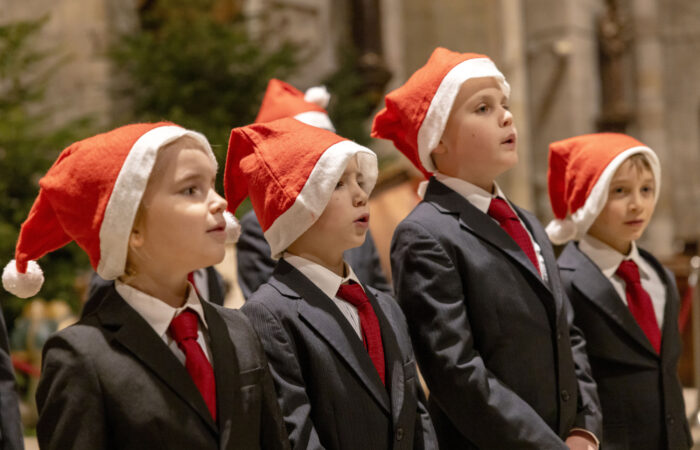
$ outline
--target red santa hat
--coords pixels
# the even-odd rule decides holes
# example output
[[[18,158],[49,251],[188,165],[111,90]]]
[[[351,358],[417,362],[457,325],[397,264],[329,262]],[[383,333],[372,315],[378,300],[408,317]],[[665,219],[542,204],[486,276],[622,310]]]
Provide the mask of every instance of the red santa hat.
[[[311,87],[304,93],[287,83],[277,79],[271,79],[268,84],[260,109],[254,123],[264,123],[287,117],[292,117],[304,123],[335,132],[335,129],[325,109],[329,103],[330,95],[324,86]]]
[[[578,240],[585,234],[603,209],[607,201],[610,183],[619,167],[630,157],[636,154],[644,154],[651,167],[656,184],[655,202],[660,192],[660,164],[657,156],[651,149],[632,137],[617,133],[597,133],[574,137],[551,143],[549,149],[548,187],[550,200],[555,218],[546,228],[547,233],[554,244],[562,244],[573,239]]]
[[[20,232],[14,258],[4,269],[2,279],[4,288],[18,297],[26,298],[37,294],[44,280],[42,271],[36,261],[44,255],[74,241],[88,254],[92,266],[101,277],[109,280],[117,278],[124,273],[127,258],[128,242],[134,220],[160,148],[184,136],[192,137],[201,144],[215,165],[216,160],[207,139],[201,134],[167,122],[128,125],[75,143],[63,150],[56,161],[39,183],[39,193]]]
[[[375,117],[371,133],[373,137],[392,140],[397,148],[428,178],[432,172],[437,170],[429,156],[439,143],[455,99],[464,83],[470,79],[489,77],[495,78],[506,96],[510,95],[510,88],[504,76],[487,56],[473,53],[458,53],[439,47],[434,50],[427,63],[413,74],[404,85],[386,95],[384,108]]]
[[[291,118],[285,118],[273,122],[251,125],[233,129],[230,138],[224,180],[225,191],[229,211],[234,212],[248,195],[271,249],[271,256],[276,259],[321,216],[349,161],[356,155],[359,169],[364,179],[363,189],[369,194],[375,185],[378,171],[376,155],[368,149],[329,131],[305,124]]]

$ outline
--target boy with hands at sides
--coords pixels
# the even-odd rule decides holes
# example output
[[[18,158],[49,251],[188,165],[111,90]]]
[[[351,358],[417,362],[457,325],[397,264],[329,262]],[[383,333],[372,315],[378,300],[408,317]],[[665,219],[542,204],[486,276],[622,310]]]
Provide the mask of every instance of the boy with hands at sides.
[[[494,179],[517,163],[517,133],[508,105],[510,86],[492,61],[482,54],[456,53],[440,47],[434,51],[426,65],[413,74],[405,84],[385,97],[386,106],[374,119],[372,136],[391,140],[429,180],[421,188],[422,201],[397,228],[392,241],[391,254],[394,286],[398,301],[406,315],[419,366],[430,391],[429,407],[442,448],[597,449],[601,416],[581,333],[571,326],[572,311],[561,285],[553,252],[543,228],[532,214],[510,203]]]
[[[641,237],[653,214],[660,187],[660,163],[653,150],[632,137],[616,133],[597,133],[574,137],[549,144],[549,195],[555,218],[546,229],[555,244],[567,244],[558,260],[563,285],[575,312],[574,324],[586,334],[586,345],[593,376],[597,385],[603,414],[603,443],[605,448],[646,450],[691,448],[692,440],[686,418],[682,389],[676,372],[681,350],[681,339],[678,327],[680,301],[674,275],[649,253],[638,247],[635,241]]]
[[[167,122],[128,125],[78,142],[65,149],[40,182],[40,192],[20,232],[15,257],[3,271],[3,286],[19,297],[31,297],[38,292],[44,279],[36,259],[74,240],[86,253],[99,276],[115,283],[93,294],[105,297],[94,303],[100,305],[75,324],[54,334],[43,347],[42,373],[36,395],[39,417],[36,436],[42,449],[143,449],[166,448],[209,449],[284,449],[289,447],[267,362],[259,341],[244,314],[202,301],[187,278],[189,272],[221,262],[224,256],[224,242],[227,237],[226,201],[213,190],[218,165],[205,136]]]
[[[271,256],[279,261],[271,277],[247,301],[242,308],[260,337],[268,357],[292,447],[298,449],[437,449],[433,427],[424,405],[405,319],[397,304],[390,296],[360,282],[351,267],[343,258],[344,251],[364,243],[369,223],[368,196],[374,186],[377,175],[377,156],[368,149],[325,130],[288,118],[234,129],[230,139],[225,177],[226,197],[233,212],[248,195],[271,249]]]

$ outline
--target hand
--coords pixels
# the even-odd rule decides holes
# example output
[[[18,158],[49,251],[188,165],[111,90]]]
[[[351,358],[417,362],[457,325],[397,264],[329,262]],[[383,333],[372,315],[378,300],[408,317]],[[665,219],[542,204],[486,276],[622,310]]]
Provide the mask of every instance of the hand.
[[[574,450],[598,450],[598,447],[595,441],[588,437],[581,434],[576,434],[568,437],[565,442],[569,449]]]

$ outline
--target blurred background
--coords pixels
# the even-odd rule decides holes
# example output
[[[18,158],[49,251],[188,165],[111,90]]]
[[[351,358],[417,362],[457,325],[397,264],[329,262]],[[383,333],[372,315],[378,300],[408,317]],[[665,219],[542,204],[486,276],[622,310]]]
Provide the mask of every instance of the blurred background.
[[[693,330],[688,283],[690,257],[697,254],[700,232],[700,10],[697,0],[16,0],[0,0],[0,254],[3,265],[12,258],[19,228],[38,191],[38,180],[63,148],[73,141],[134,121],[167,119],[202,132],[209,138],[223,168],[230,129],[253,121],[269,78],[280,78],[302,89],[324,83],[332,94],[328,109],[338,133],[373,148],[380,156],[381,176],[371,201],[373,234],[388,275],[388,248],[394,227],[418,201],[415,191],[419,176],[389,143],[369,139],[371,120],[386,92],[400,85],[423,64],[436,46],[490,55],[512,85],[511,107],[519,133],[520,163],[499,182],[513,201],[531,210],[545,223],[552,217],[546,187],[547,143],[574,135],[598,131],[624,131],[654,148],[662,161],[663,179],[658,207],[642,243],[675,271],[686,305],[681,317],[685,346],[680,375],[685,386],[694,386]],[[78,315],[91,271],[86,256],[73,244],[41,259],[48,276],[39,300],[23,301],[0,290],[0,302],[9,330],[19,385],[27,402],[22,408],[30,434],[34,422],[33,391],[40,364],[40,348],[49,334]],[[231,254],[220,270],[229,283],[232,306],[240,303]]]

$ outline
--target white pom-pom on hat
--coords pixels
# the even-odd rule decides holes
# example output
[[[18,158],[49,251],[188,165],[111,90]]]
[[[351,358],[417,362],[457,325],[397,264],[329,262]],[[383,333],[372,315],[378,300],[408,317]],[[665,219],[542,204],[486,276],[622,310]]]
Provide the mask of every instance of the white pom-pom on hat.
[[[28,298],[37,294],[43,285],[44,279],[43,272],[36,261],[28,261],[27,265],[27,269],[25,273],[20,273],[17,269],[16,264],[16,260],[12,259],[4,268],[2,276],[2,283],[5,290],[20,298]]]
[[[570,217],[562,220],[558,219],[552,220],[547,226],[545,230],[552,243],[556,245],[561,245],[575,238],[577,234],[577,227]]]
[[[225,230],[226,232],[226,243],[236,243],[241,235],[241,226],[239,222],[233,214],[229,211],[224,211],[224,218],[226,222]]]
[[[309,88],[305,91],[304,98],[305,101],[315,104],[325,109],[329,103],[330,99],[330,94],[325,86],[317,86]]]

